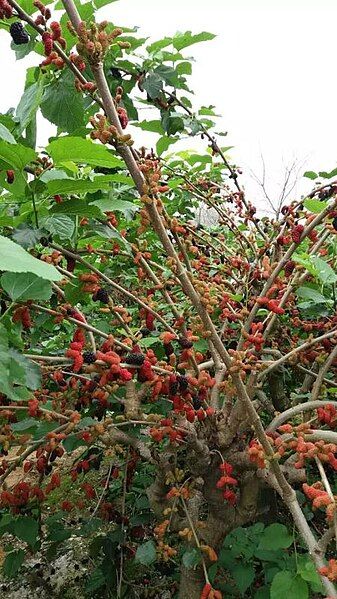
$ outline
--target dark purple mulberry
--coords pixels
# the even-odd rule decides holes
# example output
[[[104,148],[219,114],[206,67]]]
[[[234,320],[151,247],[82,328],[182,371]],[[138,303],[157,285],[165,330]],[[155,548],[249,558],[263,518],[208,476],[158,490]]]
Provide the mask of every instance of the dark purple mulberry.
[[[189,338],[183,337],[181,339],[180,337],[178,341],[180,346],[183,349],[188,349],[192,347],[193,347],[193,342],[188,339]]]
[[[17,21],[17,22],[12,23],[10,27],[10,34],[15,45],[20,45],[28,43],[30,39],[28,34],[24,28],[21,22]]]
[[[109,302],[109,297],[108,293],[104,288],[100,288],[94,293],[92,297],[93,301],[100,301],[101,303],[108,304]]]
[[[132,352],[125,357],[124,360],[128,365],[138,366],[142,366],[144,362],[145,358],[144,354],[135,352]]]
[[[83,353],[83,357],[84,363],[89,364],[91,364],[95,362],[96,360],[96,354],[93,352],[88,351]]]

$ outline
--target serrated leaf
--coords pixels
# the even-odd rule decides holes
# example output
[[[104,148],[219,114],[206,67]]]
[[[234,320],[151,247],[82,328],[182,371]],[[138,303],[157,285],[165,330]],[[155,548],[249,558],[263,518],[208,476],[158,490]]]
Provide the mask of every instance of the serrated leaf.
[[[43,227],[52,234],[59,236],[63,240],[70,240],[74,232],[75,228],[75,224],[73,220],[68,216],[64,214],[60,214],[58,215],[54,215],[50,217],[43,221]]]
[[[86,164],[96,166],[100,166],[108,168],[114,168],[123,166],[123,162],[104,146],[96,144],[90,140],[79,137],[74,137],[68,136],[66,137],[61,137],[51,142],[46,149],[53,159],[55,164],[62,164],[70,159],[75,163]]]
[[[285,597],[288,599],[308,599],[309,594],[307,583],[298,575],[294,575],[291,571],[285,571],[277,573],[274,577],[271,585],[270,594],[270,599],[284,599]]]
[[[44,117],[52,123],[56,125],[63,131],[70,133],[84,125],[84,107],[82,95],[76,91],[74,83],[74,75],[67,69],[60,77],[48,85],[44,92],[41,104],[41,111]]]
[[[283,525],[279,523],[273,523],[264,529],[261,535],[260,542],[258,548],[261,549],[271,550],[275,550],[283,548],[288,548],[292,544],[293,540],[293,536],[289,534],[287,528]]]
[[[154,542],[150,540],[145,543],[139,546],[138,546],[135,557],[135,561],[144,565],[149,565],[156,560],[156,548]]]
[[[6,272],[1,277],[1,285],[4,290],[10,297],[14,301],[21,300],[19,301],[32,300],[46,300],[50,299],[52,292],[51,284],[49,281],[42,279],[31,273],[16,273]]]
[[[0,270],[12,272],[28,272],[33,273],[39,277],[52,281],[59,281],[63,276],[58,272],[54,266],[41,261],[33,257],[20,246],[9,239],[0,235]]]

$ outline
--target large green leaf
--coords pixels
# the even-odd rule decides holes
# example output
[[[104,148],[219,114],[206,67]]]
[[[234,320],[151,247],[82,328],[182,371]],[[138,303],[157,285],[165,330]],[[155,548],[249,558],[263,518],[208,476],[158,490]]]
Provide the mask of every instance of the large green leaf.
[[[61,280],[62,276],[56,269],[54,266],[46,263],[33,257],[20,246],[9,239],[0,235],[0,270],[19,273],[22,272],[28,272],[33,273],[39,277],[52,281],[56,281]]]
[[[309,595],[307,583],[298,575],[295,575],[291,572],[286,570],[276,574],[273,579],[270,591],[270,599],[293,599],[308,599]]]
[[[292,544],[293,540],[293,536],[289,534],[287,528],[283,525],[279,523],[274,523],[269,526],[265,528],[261,535],[260,542],[258,548],[261,549],[274,550],[288,548]]]
[[[45,220],[43,222],[43,227],[48,230],[51,234],[59,236],[61,240],[62,239],[70,240],[73,234],[74,234],[75,226],[74,220],[65,214],[61,214],[57,215],[53,215]]]
[[[41,104],[41,110],[44,117],[64,131],[71,133],[77,129],[84,125],[84,107],[82,95],[76,91],[74,83],[74,75],[67,69],[61,76],[46,87]]]
[[[96,206],[88,204],[85,199],[80,199],[78,198],[65,201],[60,204],[56,204],[51,208],[51,213],[56,214],[64,214],[77,215],[90,218],[102,218],[102,213]]]
[[[98,175],[91,179],[59,179],[48,181],[47,186],[48,190],[51,195],[62,194],[66,195],[71,194],[76,194],[93,193],[102,189],[109,189],[111,182],[115,180],[113,175]]]
[[[87,139],[76,137],[66,136],[68,137],[61,137],[51,142],[46,148],[56,164],[62,164],[62,163],[70,160],[76,163],[86,164],[96,166],[100,166],[108,168],[115,168],[123,165],[122,161],[109,150],[105,146],[99,145]]]
[[[49,300],[52,293],[51,282],[38,277],[32,273],[17,273],[7,272],[2,275],[1,280],[1,286],[14,302],[18,300],[23,301],[32,299],[37,300]]]

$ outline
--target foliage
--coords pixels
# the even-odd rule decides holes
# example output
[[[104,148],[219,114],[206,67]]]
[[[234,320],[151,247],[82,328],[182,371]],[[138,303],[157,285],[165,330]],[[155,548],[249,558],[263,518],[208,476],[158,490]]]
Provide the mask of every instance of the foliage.
[[[215,106],[193,107],[188,78],[192,73],[191,45],[213,39],[213,34],[184,32],[149,43],[135,31],[95,19],[105,0],[82,3],[65,0],[46,6],[40,2],[0,0],[0,26],[19,60],[34,50],[40,64],[27,70],[24,92],[16,109],[0,116],[0,356],[0,534],[10,541],[2,572],[8,577],[16,576],[25,560],[24,548],[54,555],[71,536],[86,537],[94,567],[85,583],[88,597],[178,596],[183,599],[255,598],[336,596],[337,563],[331,548],[336,526],[337,415],[336,276],[337,187],[336,170],[304,173],[315,185],[310,196],[282,207],[279,220],[259,216],[240,185],[240,168],[232,163],[217,131]],[[37,110],[58,129],[42,152],[37,146]],[[152,133],[155,149],[135,148],[132,133]],[[200,208],[216,213],[216,225],[197,219]],[[197,135],[206,143],[204,153],[190,149]]]

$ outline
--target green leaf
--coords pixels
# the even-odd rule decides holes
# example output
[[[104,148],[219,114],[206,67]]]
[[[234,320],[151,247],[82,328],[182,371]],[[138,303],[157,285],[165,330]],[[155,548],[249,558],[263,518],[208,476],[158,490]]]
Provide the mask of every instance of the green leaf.
[[[143,83],[142,82],[142,86],[146,92],[147,92],[151,99],[155,99],[159,96],[163,86],[163,82],[161,77],[157,74],[153,72],[150,72],[146,77]]]
[[[303,176],[312,180],[318,178],[318,174],[316,172],[312,171],[306,171],[303,175]]]
[[[30,546],[34,546],[36,542],[38,535],[38,522],[33,518],[25,516],[21,516],[14,522],[14,534],[20,539],[24,541],[30,545]]]
[[[61,137],[51,142],[46,149],[53,159],[56,164],[61,164],[70,160],[76,163],[86,164],[96,166],[100,166],[108,168],[114,168],[123,166],[122,161],[118,158],[109,150],[104,146],[96,144],[88,139],[84,139],[79,137],[74,137],[69,136],[65,137]]]
[[[308,210],[313,213],[319,213],[323,211],[327,206],[329,202],[324,202],[319,200],[311,199],[306,199],[303,203],[304,207]]]
[[[308,584],[298,575],[294,575],[291,571],[285,571],[277,573],[274,577],[271,585],[270,594],[270,599],[293,599],[308,599],[309,595],[308,590]]]
[[[61,204],[56,204],[51,208],[51,213],[56,214],[60,213],[65,214],[77,215],[90,218],[102,218],[102,213],[97,207],[93,205],[89,205],[86,200],[82,199],[74,199],[62,202]]]
[[[7,272],[2,275],[1,280],[1,285],[4,290],[10,297],[14,301],[20,300],[21,301],[32,299],[37,300],[46,300],[50,299],[52,293],[51,282],[43,279],[31,273],[17,273]]]
[[[156,548],[154,542],[150,540],[145,543],[139,546],[138,546],[135,557],[135,561],[144,565],[149,565],[156,560]]]
[[[28,272],[33,273],[39,277],[52,281],[59,281],[63,276],[58,272],[54,266],[41,261],[33,257],[20,246],[9,239],[0,235],[0,270],[12,272]]]
[[[208,41],[214,39],[216,35],[208,32],[202,32],[193,36],[192,31],[188,31],[184,33],[177,33],[173,38],[172,42],[175,49],[179,51],[184,48],[203,41]]]
[[[17,143],[15,139],[9,130],[4,125],[0,123],[0,139],[1,139],[11,144],[15,144]]]
[[[330,302],[330,300],[324,296],[314,289],[307,287],[299,287],[296,291],[297,296],[303,299],[304,299],[308,300],[316,304],[320,304],[323,303],[325,304]]]
[[[70,133],[84,125],[84,107],[82,95],[76,91],[74,83],[74,76],[69,70],[65,70],[59,78],[55,80],[45,88],[41,104],[41,111],[44,117],[52,123],[56,125],[63,131]]]
[[[164,136],[159,139],[156,145],[156,150],[158,155],[162,154],[168,149],[170,145],[174,144],[179,138],[178,136],[174,137],[172,137]]]
[[[337,281],[337,274],[329,264],[324,260],[318,256],[312,256],[311,261],[316,269],[317,274],[319,278],[323,284],[331,284]]]
[[[199,550],[195,548],[192,548],[184,553],[182,557],[182,561],[185,567],[188,568],[192,568],[194,569],[201,561],[201,554]]]
[[[11,362],[14,366],[14,371],[20,368],[22,373],[21,384],[26,385],[30,390],[35,390],[39,388],[41,384],[41,371],[40,366],[35,363],[29,359],[12,348],[10,348],[8,352]]]
[[[131,123],[134,124],[132,125],[138,127],[143,130],[146,131],[158,133],[162,135],[164,132],[162,125],[160,120],[153,120],[149,121],[144,121]]]
[[[111,182],[114,181],[113,175],[98,175],[91,179],[62,179],[52,180],[47,183],[48,190],[51,195],[62,194],[66,195],[71,194],[76,194],[93,193],[102,189],[109,189],[111,186]]]
[[[289,534],[287,528],[283,524],[275,523],[265,528],[261,535],[260,542],[258,548],[260,549],[275,550],[283,548],[288,548],[292,544],[293,540],[293,536]]]
[[[43,221],[43,227],[51,233],[60,237],[60,239],[66,240],[70,240],[74,233],[75,227],[75,223],[71,218],[64,214],[60,214],[58,215],[54,215],[50,217]]]
[[[104,573],[100,568],[96,568],[91,574],[86,584],[86,589],[85,587],[86,592],[91,594],[95,591],[102,587],[106,582],[106,578]]]
[[[34,150],[18,143],[14,145],[3,140],[0,140],[0,170],[14,169],[15,173],[15,179],[13,184],[7,184],[5,171],[1,173],[0,186],[4,187],[14,194],[14,193],[20,197],[24,195],[27,183],[26,177],[24,173],[24,167],[37,158]]]
[[[46,183],[50,182],[48,181],[57,180],[68,179],[70,178],[64,170],[58,169],[53,168],[46,171],[39,177],[39,181]]]
[[[321,171],[317,174],[322,178],[327,179],[329,179],[337,175],[337,170],[336,168],[329,172],[325,171]]]
[[[45,234],[42,230],[34,228],[26,223],[22,223],[13,231],[12,236],[12,240],[14,241],[26,249],[29,248],[33,248],[40,240]]]
[[[241,596],[245,596],[245,592],[250,586],[254,580],[255,576],[255,571],[253,565],[245,564],[240,564],[230,569],[230,572],[240,592]]]
[[[43,90],[42,78],[40,80],[26,88],[21,98],[16,110],[15,116],[15,120],[19,122],[19,133],[21,134],[32,120],[36,113],[41,101]]]
[[[104,199],[95,201],[90,204],[90,206],[94,205],[98,207],[102,212],[117,211],[122,212],[127,219],[132,218],[133,214],[139,210],[139,206],[128,201],[119,199],[113,197],[113,191],[109,193],[109,197]]]
[[[172,38],[166,37],[162,39],[152,43],[152,44],[146,47],[147,51],[151,54],[159,51],[168,46],[172,43]]]
[[[21,549],[14,551],[10,552],[6,557],[3,566],[3,571],[5,576],[10,578],[14,577],[19,570],[24,560],[25,556],[25,552]]]
[[[38,424],[37,420],[33,418],[26,418],[16,423],[11,424],[11,428],[16,432],[20,432],[25,431],[37,426]]]
[[[321,579],[314,564],[311,559],[305,556],[299,556],[298,562],[298,566],[297,571],[303,580],[309,582],[314,591],[317,592],[323,591],[323,587]]]

